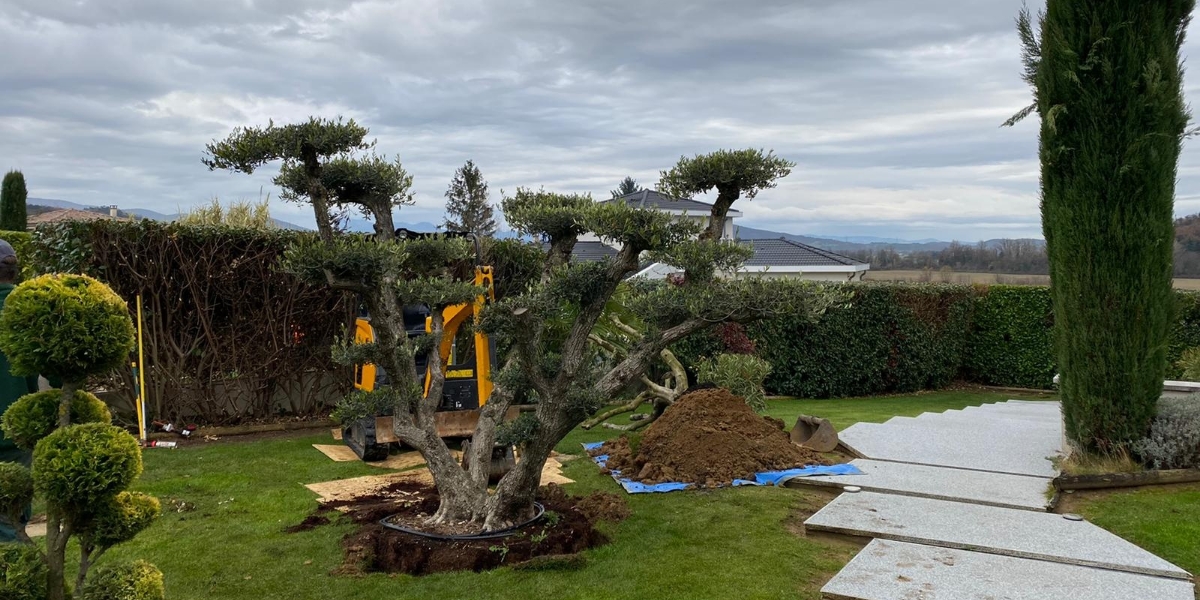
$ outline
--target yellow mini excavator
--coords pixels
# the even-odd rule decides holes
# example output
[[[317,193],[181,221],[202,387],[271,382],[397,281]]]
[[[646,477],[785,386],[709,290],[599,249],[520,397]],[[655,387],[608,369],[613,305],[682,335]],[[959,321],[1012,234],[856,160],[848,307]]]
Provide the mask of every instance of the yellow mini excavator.
[[[463,326],[474,321],[484,306],[495,300],[492,267],[481,264],[479,244],[476,238],[477,261],[473,281],[482,291],[473,302],[451,306],[443,310],[443,337],[439,350],[445,370],[445,380],[436,418],[438,433],[442,438],[468,438],[474,434],[482,408],[492,393],[491,371],[495,360],[494,341],[477,328]],[[385,459],[393,443],[399,442],[392,431],[392,415],[384,414],[343,425],[343,441],[364,461],[373,461]],[[431,328],[430,310],[424,306],[406,306],[403,310],[404,327],[410,338],[426,334]],[[369,391],[388,384],[388,375],[374,364],[362,364],[354,367],[354,384],[357,389]],[[359,343],[369,343],[375,339],[369,314],[364,311],[356,321],[355,340]],[[430,377],[424,356],[419,356],[414,363],[415,372],[425,375],[425,389],[428,394]],[[442,233],[436,234],[416,233],[401,229],[397,231],[397,237],[406,238],[437,235],[466,236],[471,234]],[[510,449],[500,449],[493,461],[511,462]],[[504,419],[511,420],[519,414],[519,408],[513,407]]]

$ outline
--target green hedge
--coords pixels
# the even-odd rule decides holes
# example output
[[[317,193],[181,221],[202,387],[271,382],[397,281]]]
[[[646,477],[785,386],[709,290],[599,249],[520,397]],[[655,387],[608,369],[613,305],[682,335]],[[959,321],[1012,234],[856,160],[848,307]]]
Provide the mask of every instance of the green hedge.
[[[769,394],[817,398],[858,396],[941,388],[956,380],[995,386],[1049,389],[1057,369],[1053,338],[1053,317],[1049,288],[1036,286],[960,286],[937,284],[883,283],[854,285],[850,305],[830,310],[816,325],[790,316],[752,324],[746,328],[759,356],[771,362],[773,369],[764,386]],[[1179,291],[1176,323],[1169,342],[1170,377],[1179,377],[1180,369],[1173,364],[1186,349],[1200,346],[1200,293]],[[690,372],[698,360],[721,353],[724,346],[714,333],[702,333],[672,347]]]
[[[972,330],[964,362],[963,377],[967,380],[988,385],[1034,388],[1049,388],[1056,372],[1053,344],[1053,315],[1049,287],[1019,286],[980,287],[975,302]]]
[[[973,292],[969,286],[930,284],[855,284],[848,305],[830,310],[815,324],[799,318],[785,317],[751,324],[747,329],[756,346],[758,355],[772,363],[773,369],[764,386],[770,394],[806,397],[837,397],[913,391],[946,386],[958,376],[968,339]],[[712,333],[696,336],[672,348],[689,367],[700,358],[718,353],[722,346]]]

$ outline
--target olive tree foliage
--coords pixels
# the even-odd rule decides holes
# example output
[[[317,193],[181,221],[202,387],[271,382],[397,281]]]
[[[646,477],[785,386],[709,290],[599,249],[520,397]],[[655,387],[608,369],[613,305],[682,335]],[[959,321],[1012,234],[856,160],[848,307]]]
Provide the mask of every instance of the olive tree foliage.
[[[335,158],[343,157],[347,152],[367,150],[372,146],[364,141],[367,131],[352,120],[311,118],[308,122],[278,127],[272,122],[265,127],[246,127],[237,129],[226,140],[210,143],[202,162],[212,170],[223,169],[249,174],[266,163],[282,161],[282,170],[273,182],[284,190],[283,198],[297,201],[305,200],[318,209],[317,229],[321,239],[326,240],[332,239],[334,219],[330,210],[331,192],[322,182],[323,168]]]
[[[396,437],[424,455],[439,493],[439,506],[429,523],[471,522],[484,531],[500,529],[530,517],[543,466],[555,445],[572,429],[643,374],[650,362],[672,343],[718,322],[751,320],[786,313],[818,314],[830,297],[816,287],[792,288],[785,294],[769,280],[721,280],[713,274],[745,258],[744,247],[698,238],[699,227],[661,212],[593,201],[589,196],[520,188],[500,203],[507,222],[519,232],[547,246],[531,281],[487,306],[475,324],[507,349],[493,374],[494,392],[482,408],[464,468],[437,434],[435,417],[445,381],[445,367],[438,351],[444,332],[443,309],[473,300],[481,292],[472,281],[473,247],[462,238],[397,239],[390,230],[378,229],[373,239],[328,231],[295,245],[285,255],[284,267],[300,277],[358,293],[371,314],[376,340],[368,344],[343,343],[334,349],[335,359],[345,363],[375,363],[389,375],[390,386],[352,394],[338,407],[341,418],[350,419],[391,411]],[[382,222],[404,194],[386,197],[347,192],[361,189],[351,178],[332,188],[323,167],[337,160],[370,165],[351,151],[368,147],[359,128],[330,157],[309,151],[311,169],[296,170],[297,160],[262,141],[262,131],[238,128],[228,139],[208,145],[210,167],[247,171],[277,159],[284,164],[280,179],[294,189],[306,190],[318,223],[328,222],[331,206],[357,206]],[[625,302],[646,328],[621,357],[601,354],[589,339],[608,303],[645,254],[687,271],[681,286],[641,285]],[[488,493],[489,460],[504,417],[519,396],[535,398],[537,405],[522,427],[522,460]],[[589,232],[621,249],[615,257],[601,262],[575,263],[569,259],[577,240]],[[334,136],[313,123],[341,132],[341,122],[313,120],[282,137],[294,148],[314,148]],[[405,330],[402,310],[405,305],[425,305],[432,311],[427,335],[409,338]],[[410,180],[397,168],[378,190],[406,190]],[[414,357],[426,356],[429,392],[423,390],[425,374],[414,373]],[[344,172],[374,177],[384,171],[375,167]],[[770,184],[759,177],[756,188]]]
[[[1040,116],[1041,209],[1049,262],[1055,322],[1055,346],[1062,377],[1060,387],[1067,434],[1081,450],[1106,453],[1122,450],[1148,433],[1167,368],[1167,339],[1174,320],[1175,302],[1172,290],[1173,208],[1178,161],[1189,117],[1183,94],[1182,46],[1195,1],[1050,0],[1036,22],[1026,10],[1017,18],[1027,80],[1035,101],[1005,124],[1012,124],[1035,112]]]
[[[661,172],[658,190],[672,197],[686,198],[716,190],[717,194],[707,229],[701,233],[701,238],[716,240],[720,238],[726,216],[733,203],[741,197],[753,199],[759,191],[775,187],[777,180],[788,175],[796,164],[785,159],[775,156],[773,152],[759,149],[727,150],[723,149],[707,154],[681,158],[673,168]]]

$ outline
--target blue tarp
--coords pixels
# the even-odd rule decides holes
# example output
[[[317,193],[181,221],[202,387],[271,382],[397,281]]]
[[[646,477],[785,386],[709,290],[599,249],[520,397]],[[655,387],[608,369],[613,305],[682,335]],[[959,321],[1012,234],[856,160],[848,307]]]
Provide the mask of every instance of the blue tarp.
[[[825,475],[854,475],[863,474],[858,468],[849,464],[827,466],[817,466],[786,470],[757,473],[754,481],[738,479],[733,482],[733,486],[750,485],[783,485],[786,481],[798,477]],[[671,482],[656,484],[646,484],[620,477],[620,471],[612,470],[610,475],[629,493],[659,493],[675,491],[690,488],[694,484],[679,482]],[[604,442],[582,443],[586,452],[602,447]],[[608,459],[608,454],[591,457],[599,466],[604,467]]]

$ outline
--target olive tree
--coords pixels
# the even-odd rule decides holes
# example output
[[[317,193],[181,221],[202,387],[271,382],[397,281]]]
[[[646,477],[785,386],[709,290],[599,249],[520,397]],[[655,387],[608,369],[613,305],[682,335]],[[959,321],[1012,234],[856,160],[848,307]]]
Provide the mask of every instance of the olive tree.
[[[658,189],[671,196],[685,199],[715,189],[717,193],[707,227],[701,234],[702,239],[720,240],[727,213],[734,202],[743,196],[752,200],[760,190],[774,188],[777,180],[789,175],[794,163],[759,149],[721,150],[707,154],[681,158],[674,167],[661,173]]]
[[[45,500],[47,515],[45,598],[61,600],[69,596],[65,579],[65,557],[69,539],[77,537],[81,552],[75,587],[77,592],[85,587],[90,567],[110,546],[127,541],[145,528],[160,513],[157,499],[125,491],[142,472],[141,452],[135,437],[111,423],[110,411],[97,397],[81,389],[88,376],[104,374],[124,364],[134,345],[134,331],[127,304],[107,286],[91,277],[76,275],[44,275],[21,284],[10,295],[0,316],[0,350],[8,355],[14,375],[42,375],[63,380],[63,389],[28,394],[17,400],[0,418],[6,436],[20,447],[34,450],[31,473],[17,464],[0,469],[0,516],[14,521],[35,492]]]
[[[699,227],[661,212],[593,201],[589,196],[520,188],[500,203],[506,220],[514,229],[545,244],[540,273],[527,287],[488,306],[476,324],[508,348],[493,376],[494,392],[482,408],[464,468],[437,434],[435,416],[446,377],[440,352],[445,307],[473,300],[480,292],[469,277],[474,251],[463,238],[397,239],[389,229],[392,209],[405,201],[410,180],[398,167],[386,173],[352,152],[366,146],[365,131],[353,126],[353,136],[340,136],[311,125],[317,122],[336,132],[354,124],[313,119],[306,125],[235,130],[227,139],[208,144],[207,165],[247,172],[274,161],[284,162],[280,179],[299,195],[308,193],[318,223],[328,222],[330,205],[356,206],[388,226],[377,226],[374,238],[322,231],[320,238],[299,242],[286,253],[284,267],[301,277],[358,293],[371,315],[376,338],[371,344],[347,344],[335,349],[335,358],[344,363],[369,362],[382,367],[391,382],[388,387],[350,395],[338,409],[343,418],[365,417],[390,409],[397,438],[423,454],[437,487],[440,504],[429,525],[469,521],[484,531],[500,529],[529,518],[544,463],[557,443],[605,402],[641,376],[652,361],[671,344],[719,322],[751,320],[784,313],[818,313],[831,297],[820,287],[758,279],[736,280],[716,277],[746,259],[745,247],[697,237]],[[589,339],[607,304],[645,256],[675,265],[686,273],[679,285],[635,285],[625,302],[647,327],[623,356],[602,355]],[[508,410],[521,391],[536,398],[536,406],[523,425],[522,460],[488,493],[489,458]],[[340,190],[330,189],[323,167],[336,160],[361,161],[361,177],[390,177],[381,194],[367,194],[347,181]],[[591,232],[620,249],[614,258],[594,263],[571,262],[570,255],[580,235]],[[330,137],[341,140],[336,157],[312,160],[312,168],[298,171],[290,148],[312,146]],[[416,303],[432,310],[428,335],[409,339],[405,331],[402,308]],[[735,173],[727,176],[746,192],[771,185],[766,175],[738,177]],[[738,164],[756,173],[779,172],[779,160],[765,155],[761,165],[748,160]],[[428,392],[423,389],[425,374],[416,374],[413,367],[418,352],[427,358]],[[699,189],[705,181],[687,183],[684,169],[672,179],[683,189]]]

